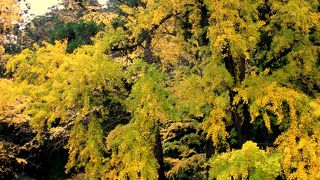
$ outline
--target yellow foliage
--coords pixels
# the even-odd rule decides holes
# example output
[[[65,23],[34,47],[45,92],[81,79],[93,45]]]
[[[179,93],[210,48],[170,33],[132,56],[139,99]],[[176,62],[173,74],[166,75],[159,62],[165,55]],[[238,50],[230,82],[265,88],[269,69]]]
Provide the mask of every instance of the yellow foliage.
[[[202,1],[190,0],[141,0],[135,6],[120,0],[120,13],[89,13],[82,19],[105,23],[107,27],[93,38],[94,44],[82,46],[70,54],[66,54],[67,42],[57,42],[53,45],[45,42],[34,50],[27,49],[9,59],[6,67],[11,79],[0,79],[0,122],[20,123],[28,121],[36,132],[48,131],[52,137],[65,133],[68,140],[69,159],[66,168],[67,172],[85,169],[87,178],[100,177],[106,179],[157,179],[159,165],[154,151],[161,126],[169,121],[190,119],[196,121],[201,135],[212,141],[216,155],[209,162],[212,166],[210,172],[212,178],[223,179],[234,178],[271,179],[279,175],[281,168],[286,179],[316,179],[320,177],[320,113],[319,86],[320,82],[319,57],[319,35],[320,25],[319,4],[317,0],[292,0],[288,1],[272,0],[206,0]],[[244,144],[241,150],[235,150],[217,155],[220,151],[229,151],[235,137],[239,146],[247,139],[256,139],[257,130],[248,128],[265,128],[275,141],[274,145],[282,157],[274,157],[257,147],[255,143],[249,141]],[[173,167],[167,172],[167,176],[174,177],[194,164],[204,163],[204,152],[199,153],[186,147],[182,154],[183,158],[164,158]],[[0,3],[0,20],[4,29],[10,28],[13,22],[18,19],[18,5],[15,0],[2,1]],[[111,130],[103,124],[112,118],[108,115],[114,103],[124,105],[121,110],[128,111],[130,122]],[[149,51],[154,61],[145,63],[137,59]],[[191,136],[200,144],[207,140],[195,136]],[[16,158],[17,163],[26,165],[25,159]],[[115,60],[111,58],[111,51],[113,56],[122,56]],[[0,46],[0,56],[4,50]],[[126,90],[122,86],[126,80]],[[122,61],[130,59],[131,63]]]
[[[0,121],[4,121],[8,123],[20,123],[27,122],[29,118],[28,115],[23,114],[24,109],[26,108],[27,104],[30,99],[23,94],[23,88],[28,88],[28,86],[24,84],[19,85],[15,83],[10,80],[2,79],[0,79],[0,90],[1,94],[0,99]]]
[[[157,170],[158,165],[154,156],[152,144],[149,143],[150,139],[142,136],[141,132],[145,130],[142,129],[138,130],[134,126],[131,125],[119,126],[111,132],[107,138],[107,143],[108,147],[113,151],[112,156],[108,163],[109,168],[105,178],[116,179],[123,179],[128,177],[132,179],[157,179]]]
[[[9,61],[7,66],[9,71],[17,71],[14,76],[18,82],[25,82],[29,84],[28,88],[26,89],[27,95],[33,98],[33,102],[28,107],[26,111],[34,116],[32,123],[35,127],[40,128],[45,125],[47,120],[49,126],[56,118],[60,117],[63,122],[70,122],[70,116],[75,117],[72,114],[76,109],[78,118],[82,118],[92,110],[93,106],[89,96],[89,92],[102,92],[105,88],[112,91],[113,85],[119,83],[120,72],[117,65],[110,61],[107,55],[103,54],[102,50],[97,48],[100,44],[93,46],[85,46],[72,54],[65,53],[66,43],[57,42],[54,46],[46,43],[44,47],[39,48],[34,52],[30,50],[26,50],[14,57]],[[104,69],[110,69],[107,71]]]
[[[212,50],[220,54],[224,48],[228,45],[232,54],[233,58],[240,58],[243,54],[248,60],[250,57],[250,53],[255,47],[259,39],[259,30],[265,23],[259,19],[258,15],[259,13],[257,7],[264,1],[258,0],[250,1],[252,0],[238,1],[231,0],[223,1],[216,0],[212,1],[205,1],[207,4],[211,15],[210,20],[211,24],[208,35],[212,43]]]
[[[5,29],[10,28],[13,24],[15,22],[19,19],[20,3],[16,0],[1,0],[0,3],[0,10],[1,14],[0,15],[0,19],[2,26],[1,28]]]
[[[0,0],[0,33],[1,31],[0,40],[0,58],[3,53],[4,53],[4,49],[2,45],[6,35],[7,29],[13,28],[12,27],[15,22],[16,24],[20,17],[19,10],[20,12],[20,2],[19,2],[16,0]]]
[[[319,144],[320,130],[319,115],[317,107],[319,106],[318,102],[310,99],[302,93],[300,93],[290,88],[282,87],[275,82],[269,82],[266,77],[265,79],[257,76],[256,77],[247,82],[251,85],[247,88],[236,88],[239,97],[233,102],[237,104],[241,98],[250,105],[251,123],[255,123],[256,119],[261,115],[268,130],[271,132],[271,114],[276,115],[276,123],[284,132],[276,138],[275,144],[278,145],[278,150],[282,152],[283,157],[282,162],[283,167],[286,177],[290,179],[314,179],[319,177],[320,167],[319,161],[320,153],[320,142]],[[287,109],[284,107],[287,105]]]
[[[212,179],[222,180],[227,179],[273,179],[277,177],[280,173],[281,169],[279,161],[279,155],[267,154],[264,150],[260,150],[257,145],[257,144],[251,141],[247,141],[247,142],[243,144],[242,149],[220,154],[213,157],[209,160],[211,167],[209,171],[209,178]]]
[[[16,161],[20,164],[27,164],[27,161],[25,159],[21,158],[16,158]]]
[[[97,12],[93,12],[89,14],[87,14],[81,18],[86,21],[93,21],[98,24],[102,23],[108,28],[110,28],[112,24],[111,23],[114,18],[118,17],[118,15],[114,13],[105,13]]]

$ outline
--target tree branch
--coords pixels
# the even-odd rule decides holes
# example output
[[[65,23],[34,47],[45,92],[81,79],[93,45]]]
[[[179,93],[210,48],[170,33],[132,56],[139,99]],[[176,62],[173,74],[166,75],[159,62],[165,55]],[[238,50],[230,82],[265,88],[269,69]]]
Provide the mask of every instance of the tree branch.
[[[140,38],[139,38],[135,44],[131,45],[127,45],[124,47],[117,47],[115,46],[111,47],[111,50],[112,52],[117,51],[132,50],[143,44],[143,41],[144,43],[148,36],[149,35],[153,35],[156,30],[164,23],[168,20],[175,15],[179,15],[179,13],[177,14],[170,13],[162,19],[159,23],[160,24],[154,24],[153,27],[149,30],[143,30],[140,35],[142,37]],[[146,34],[148,35],[143,35]]]
[[[266,68],[271,68],[272,65],[280,59],[284,57],[290,53],[292,50],[293,46],[292,44],[289,48],[280,53],[278,57],[273,58],[272,60],[268,62],[263,66],[263,70],[268,69]],[[294,42],[293,44],[295,44]]]

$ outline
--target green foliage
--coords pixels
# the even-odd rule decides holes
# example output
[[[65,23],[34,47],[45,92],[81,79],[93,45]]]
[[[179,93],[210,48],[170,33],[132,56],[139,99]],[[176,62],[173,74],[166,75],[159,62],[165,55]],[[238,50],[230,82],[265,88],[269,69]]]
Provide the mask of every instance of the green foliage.
[[[67,51],[69,53],[73,52],[74,50],[82,45],[88,44],[92,44],[91,37],[97,34],[98,31],[102,30],[104,26],[102,23],[98,25],[94,22],[87,22],[81,21],[79,22],[69,22],[59,26],[53,29],[50,33],[50,41],[52,44],[56,40],[62,40],[67,39],[68,42]]]
[[[218,180],[223,179],[251,179],[255,180],[262,179],[274,179],[280,174],[281,168],[279,161],[279,154],[267,154],[264,150],[260,150],[257,146],[257,144],[250,141],[247,141],[243,146],[241,150],[234,150],[230,152],[220,154],[213,157],[209,160],[210,165],[209,178]]]

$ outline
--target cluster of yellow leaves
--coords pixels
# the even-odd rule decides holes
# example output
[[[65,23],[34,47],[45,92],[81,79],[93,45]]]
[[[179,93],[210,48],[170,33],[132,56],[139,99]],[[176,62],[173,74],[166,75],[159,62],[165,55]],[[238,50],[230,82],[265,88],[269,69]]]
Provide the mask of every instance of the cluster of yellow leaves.
[[[127,177],[134,179],[157,179],[158,176],[157,171],[159,165],[155,157],[154,150],[156,141],[155,134],[160,123],[163,123],[169,119],[170,104],[164,86],[164,74],[152,66],[146,69],[143,68],[143,62],[140,71],[136,72],[140,74],[135,83],[127,100],[127,109],[131,111],[132,117],[131,122],[125,126],[119,126],[110,133],[107,138],[107,146],[111,149],[113,153],[109,163],[110,169],[107,176],[112,179],[120,178],[121,179]],[[137,61],[136,63],[140,64],[141,62]]]
[[[104,143],[104,133],[101,124],[103,120],[98,118],[94,117],[94,115],[90,115],[89,123],[87,126],[78,122],[76,122],[72,129],[70,133],[70,138],[67,147],[69,151],[69,157],[68,162],[66,166],[66,172],[71,172],[69,171],[73,168],[77,169],[85,167],[86,177],[90,178],[100,176],[98,177],[103,177],[105,173],[104,163],[105,159],[103,154],[106,150],[106,147]]]
[[[111,24],[114,18],[116,18],[118,15],[114,13],[106,13],[96,12],[92,12],[92,13],[84,15],[81,19],[85,20],[86,21],[90,21],[88,22],[92,21],[96,23],[97,24],[103,23],[107,28],[109,27],[110,29],[111,25]]]
[[[179,37],[172,35],[168,35],[164,33],[160,33],[156,35],[155,34],[155,39],[153,40],[154,44],[154,55],[160,58],[161,62],[163,65],[163,67],[166,67],[171,64],[178,64],[178,60],[182,57],[187,55],[186,54],[184,47],[185,42],[183,41],[181,37]],[[171,24],[167,26],[172,26]]]
[[[319,42],[319,34],[311,35],[312,31],[319,31],[320,27],[320,15],[317,11],[316,7],[320,6],[318,1],[306,1],[294,0],[285,2],[275,0],[270,2],[272,4],[271,8],[274,15],[270,17],[270,21],[269,25],[265,27],[265,29],[273,39],[271,45],[271,49],[266,55],[267,61],[271,61],[282,53],[286,50],[292,48],[292,51],[288,53],[287,58],[288,61],[296,63],[299,68],[303,74],[308,74],[313,73],[313,67],[317,60],[317,51],[319,51],[319,47],[314,45],[310,42],[310,39],[314,39]]]
[[[123,91],[121,79],[123,75],[118,64],[112,61],[108,54],[104,53],[109,50],[111,43],[122,37],[118,35],[107,37],[102,34],[99,34],[94,45],[83,46],[71,54],[66,53],[67,42],[57,42],[53,45],[44,42],[44,47],[37,47],[34,51],[27,49],[9,60],[7,66],[8,72],[14,72],[13,79],[19,91],[13,90],[9,93],[10,97],[2,96],[0,97],[15,100],[20,98],[19,93],[28,98],[26,103],[20,105],[14,104],[15,109],[24,104],[24,109],[20,112],[31,117],[29,123],[36,132],[39,132],[38,137],[40,137],[41,132],[45,129],[57,136],[57,133],[62,133],[67,136],[69,141],[66,147],[69,149],[69,160],[66,166],[67,172],[74,168],[85,168],[87,177],[93,177],[98,174],[105,172],[101,170],[103,165],[103,154],[106,149],[104,142],[104,138],[105,134],[101,125],[108,115],[108,109],[103,106],[106,101],[119,102]],[[71,129],[70,134],[66,133],[66,129]],[[5,115],[10,115],[6,109]],[[99,113],[99,117],[96,117],[96,113]],[[56,123],[54,128],[52,123]],[[4,80],[0,83],[5,83]]]
[[[259,20],[259,14],[258,9],[259,5],[264,2],[261,0],[253,0],[237,1],[231,0],[223,1],[215,0],[213,1],[205,1],[209,9],[211,14],[210,21],[211,26],[209,28],[208,36],[211,41],[212,49],[217,53],[221,53],[224,48],[229,47],[231,52],[232,56],[237,59],[244,55],[246,59],[251,59],[250,53],[254,50],[257,43],[260,35],[259,30],[266,22]]]
[[[19,11],[20,13],[20,3],[16,0],[0,0],[0,33],[1,31],[0,40],[0,54],[1,56],[4,52],[4,48],[2,46],[7,30],[8,29],[12,27],[13,23],[15,23],[19,20],[20,16]]]
[[[28,117],[27,115],[23,114],[23,112],[26,107],[29,98],[24,95],[23,93],[23,89],[29,87],[25,84],[22,84],[18,85],[10,80],[4,79],[0,79],[0,91],[2,94],[0,97],[0,122],[4,121],[8,123],[18,123],[27,122],[29,118]]]
[[[107,90],[113,93],[117,93],[112,87],[119,85],[119,78],[121,74],[119,67],[108,58],[98,46],[87,46],[82,48],[71,54],[65,53],[66,43],[56,42],[55,45],[46,44],[34,52],[30,50],[26,50],[11,59],[8,63],[8,71],[16,71],[14,78],[19,82],[25,82],[29,84],[28,92],[28,96],[32,97],[33,101],[27,108],[27,112],[33,116],[31,123],[40,130],[48,121],[49,126],[57,117],[61,118],[61,121],[66,123],[72,121],[71,117],[81,119],[89,113],[96,107],[92,101],[97,100],[92,98],[92,94],[98,93],[102,93],[103,90]]]
[[[184,31],[182,27],[182,23],[188,23],[192,24],[191,31],[196,38],[200,36],[201,32],[200,26],[201,10],[201,6],[199,2],[194,0],[188,0],[178,1],[174,0],[166,1],[157,1],[152,0],[148,1],[143,1],[134,6],[123,4],[119,6],[125,15],[124,17],[118,17],[127,22],[125,26],[129,32],[130,38],[136,40],[145,37],[146,35],[152,37],[152,41],[151,44],[154,55],[159,58],[164,68],[168,67],[168,65],[177,65],[180,59],[184,59],[191,60],[190,53],[187,52],[187,44],[183,36]],[[143,54],[142,50],[138,47],[135,54]],[[193,49],[194,50],[197,45],[195,43]],[[183,21],[189,21],[187,22],[181,22]],[[131,53],[130,57],[132,57]]]
[[[288,179],[314,179],[319,178],[320,166],[319,162],[320,160],[320,145],[319,135],[320,137],[319,128],[319,122],[308,122],[315,126],[311,129],[306,129],[304,124],[292,123],[290,128],[284,133],[277,138],[275,144],[279,145],[278,149],[282,152],[283,156],[283,169]]]
[[[153,127],[156,121],[165,121],[169,119],[167,112],[170,107],[167,97],[167,93],[164,87],[164,74],[153,67],[146,71],[149,71],[144,73],[142,77],[136,82],[132,89],[129,97],[127,103],[128,109],[132,111],[133,117],[133,122],[139,127]],[[149,122],[151,124],[145,124]]]
[[[319,119],[320,117],[318,112],[320,107],[319,100],[313,100],[300,104],[299,111],[299,119],[296,121],[292,120],[289,129],[278,137],[275,142],[279,147],[278,148],[282,153],[284,157],[283,160],[283,168],[285,173],[289,179],[315,179],[320,177],[320,123]]]
[[[290,119],[297,121],[297,108],[296,104],[302,103],[303,95],[291,89],[283,87],[278,86],[276,82],[271,82],[264,81],[260,78],[256,78],[255,80],[251,79],[249,88],[234,88],[238,93],[237,97],[235,98],[233,103],[238,104],[242,99],[246,103],[250,104],[250,108],[251,122],[252,124],[256,119],[256,118],[262,114],[267,128],[271,133],[271,124],[268,113],[272,113],[277,116],[277,124],[279,125],[284,119],[286,115],[285,109],[283,109],[284,103],[287,103],[290,113],[288,114]],[[257,88],[257,86],[261,87],[263,88]]]
[[[232,79],[230,75],[226,70],[223,65],[219,65],[214,60],[205,66],[202,77],[194,74],[190,75],[187,77],[182,77],[181,81],[173,87],[173,92],[174,96],[178,99],[176,107],[181,108],[185,110],[191,115],[198,117],[205,117],[205,120],[202,124],[203,129],[207,132],[207,138],[212,138],[215,145],[226,144],[226,140],[229,135],[226,129],[226,124],[230,124],[231,117],[228,111],[230,111],[229,96],[227,88],[229,86],[232,84]]]
[[[210,179],[215,179],[219,180],[230,179],[274,179],[280,174],[281,168],[279,161],[279,155],[273,155],[267,154],[264,150],[260,150],[257,145],[257,144],[251,141],[247,141],[243,146],[241,150],[234,150],[230,152],[220,154],[213,157],[209,160],[211,167],[209,174]]]
[[[297,32],[308,32],[313,27],[319,27],[320,25],[320,16],[318,12],[317,11],[316,7],[319,6],[319,2],[314,0],[308,1],[295,0],[287,1],[283,1],[273,0],[271,1],[272,5],[272,11],[276,14],[270,18],[274,21],[281,27],[285,29],[292,29],[296,31]]]
[[[130,21],[125,25],[129,28],[132,29],[132,36],[134,37],[138,37],[143,30],[150,30],[152,29],[154,25],[159,25],[162,19],[167,16],[167,15],[172,13],[173,7],[172,2],[170,1],[165,1],[161,0],[161,1],[148,0],[148,1],[141,2],[145,5],[143,6],[131,7],[127,5],[121,5],[120,7],[123,12],[129,15],[127,18]]]
[[[239,103],[240,99],[249,104],[251,117],[251,123],[255,123],[259,116],[263,116],[264,124],[271,134],[272,132],[271,124],[279,126],[283,133],[279,135],[274,143],[278,145],[278,149],[282,154],[282,166],[287,178],[292,179],[297,179],[314,178],[319,177],[320,168],[319,159],[320,152],[319,135],[319,130],[320,126],[319,121],[319,114],[318,109],[320,106],[318,101],[310,99],[304,94],[287,87],[283,87],[275,82],[269,81],[265,78],[258,76],[247,81],[246,88],[236,88],[238,94],[233,103]],[[273,116],[276,117],[275,122],[272,122]]]
[[[111,158],[108,162],[108,171],[106,174],[106,178],[115,179],[124,179],[129,177],[131,179],[157,179],[157,172],[158,164],[154,156],[152,144],[150,142],[150,138],[143,136],[145,129],[139,129],[131,124],[124,126],[119,126],[110,133],[107,138],[107,145],[109,149],[112,149],[112,154]]]

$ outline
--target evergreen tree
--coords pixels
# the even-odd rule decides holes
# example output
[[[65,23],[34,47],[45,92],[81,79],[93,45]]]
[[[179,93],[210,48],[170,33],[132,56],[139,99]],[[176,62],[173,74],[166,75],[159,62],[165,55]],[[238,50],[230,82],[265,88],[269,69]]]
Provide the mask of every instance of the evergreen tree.
[[[50,40],[51,43],[54,43],[55,40],[60,40],[67,39],[68,43],[67,52],[71,53],[72,52],[77,48],[83,45],[87,44],[91,44],[92,42],[90,38],[95,35],[98,31],[102,30],[104,25],[102,24],[97,25],[93,22],[78,22],[80,23],[74,22],[69,22],[67,23],[62,25],[58,27],[57,27],[50,32],[51,35]]]

